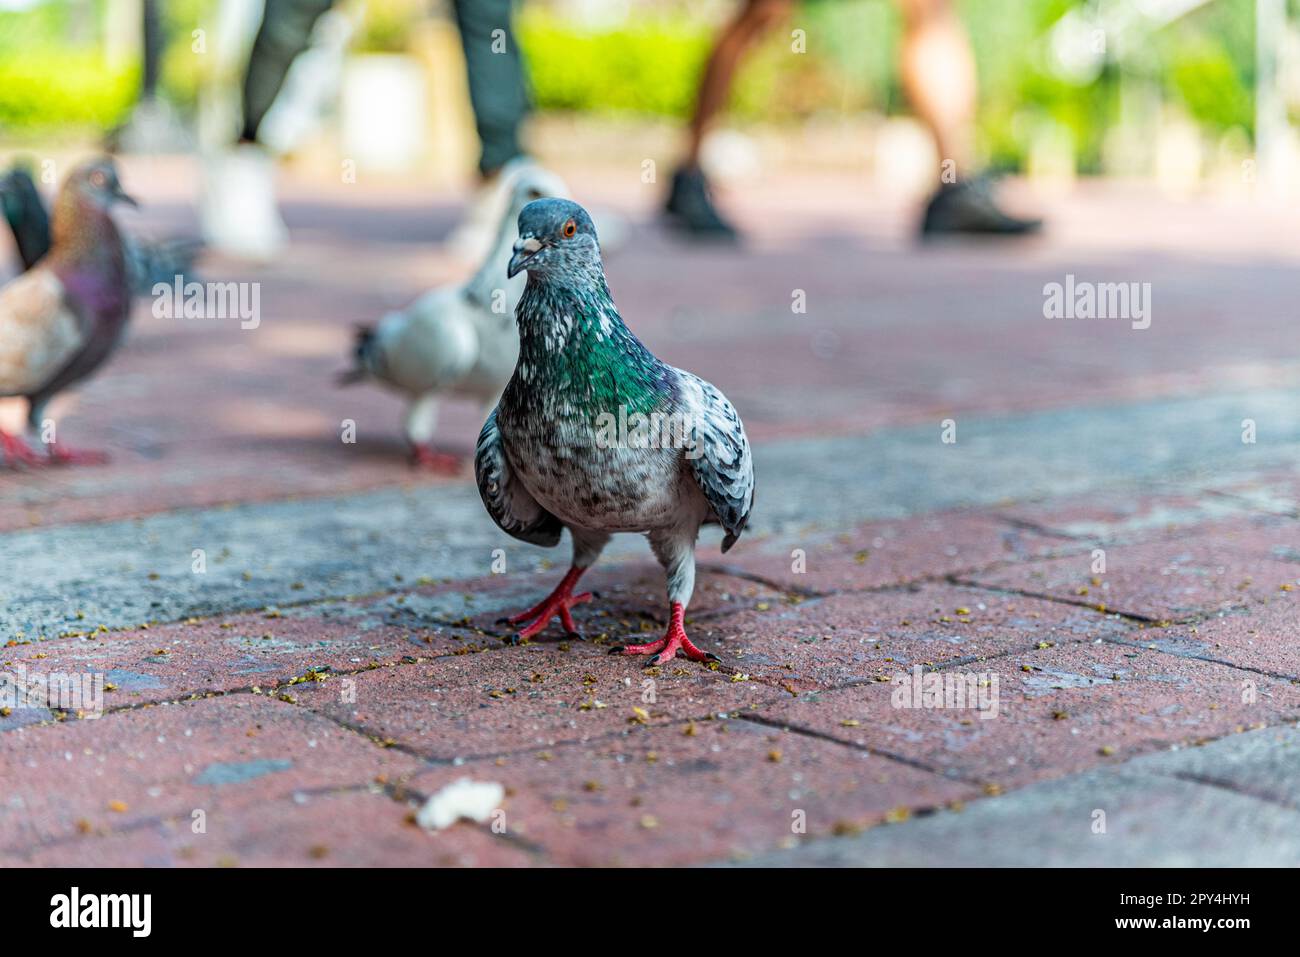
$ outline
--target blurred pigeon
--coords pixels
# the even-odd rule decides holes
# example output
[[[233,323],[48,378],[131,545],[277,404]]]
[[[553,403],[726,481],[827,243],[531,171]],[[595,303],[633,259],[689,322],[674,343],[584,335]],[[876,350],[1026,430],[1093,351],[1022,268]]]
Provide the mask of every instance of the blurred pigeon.
[[[524,278],[505,275],[512,250],[515,220],[528,202],[542,197],[566,195],[566,187],[558,177],[532,164],[519,169],[510,188],[509,204],[493,248],[476,274],[465,285],[441,287],[428,292],[405,309],[386,314],[376,326],[357,329],[354,368],[339,378],[345,384],[372,378],[407,397],[410,403],[405,419],[405,432],[416,465],[454,474],[460,471],[461,461],[451,454],[436,452],[432,445],[440,396],[449,395],[476,399],[488,408],[500,396],[518,357],[519,339],[514,322],[514,309],[524,288]]]
[[[516,370],[479,436],[475,465],[479,493],[496,524],[515,538],[546,547],[557,545],[564,527],[573,540],[573,564],[553,593],[529,611],[505,620],[514,625],[527,623],[512,639],[516,642],[539,633],[556,614],[568,633],[576,635],[571,609],[592,596],[572,593],[576,581],[596,560],[613,532],[645,533],[667,576],[670,623],[662,640],[612,649],[628,655],[653,655],[652,664],[666,664],[680,650],[693,661],[717,660],[691,643],[684,630],[684,614],[695,584],[694,547],[701,524],[716,523],[724,527],[723,553],[735,543],[751,513],[754,484],[751,451],[740,419],[730,402],[712,385],[655,357],[625,325],[610,297],[593,223],[580,205],[560,198],[530,202],[522,211],[508,275],[528,270],[528,281],[516,313],[521,348]]]
[[[14,236],[24,271],[33,267],[49,250],[51,243],[50,221],[43,202],[28,169],[21,165],[16,165],[0,179],[0,207]],[[193,279],[191,267],[202,247],[201,241],[193,238],[180,237],[163,240],[134,239],[123,236],[132,290],[137,295],[151,295],[155,284],[161,282],[170,286],[177,274]]]
[[[69,176],[58,195],[54,212],[51,250],[38,264],[0,289],[0,397],[26,397],[29,403],[28,425],[35,431],[41,430],[46,406],[53,396],[94,372],[118,343],[129,316],[131,298],[123,243],[108,210],[119,201],[135,204],[121,189],[114,164],[106,158],[80,165]],[[48,442],[48,458],[38,457],[21,438],[0,432],[0,445],[6,464],[95,463],[106,460],[100,453],[76,453],[57,442]]]

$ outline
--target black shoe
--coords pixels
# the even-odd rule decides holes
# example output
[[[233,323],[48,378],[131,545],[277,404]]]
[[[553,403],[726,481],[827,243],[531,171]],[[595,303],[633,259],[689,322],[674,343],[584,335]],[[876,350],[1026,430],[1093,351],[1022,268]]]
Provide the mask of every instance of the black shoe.
[[[697,237],[733,242],[738,238],[736,231],[719,213],[713,204],[708,183],[702,172],[697,169],[681,169],[674,174],[670,193],[665,208],[668,219],[675,226]]]
[[[943,234],[1022,235],[1038,231],[1042,225],[1041,219],[1014,217],[1001,210],[993,197],[988,180],[982,177],[958,183],[942,185],[927,204],[921,227],[922,238],[932,238]]]

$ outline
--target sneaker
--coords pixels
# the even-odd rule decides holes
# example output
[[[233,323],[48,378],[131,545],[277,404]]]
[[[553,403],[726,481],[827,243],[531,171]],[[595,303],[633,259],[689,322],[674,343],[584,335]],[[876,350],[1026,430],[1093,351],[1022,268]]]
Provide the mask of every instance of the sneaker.
[[[1043,223],[1039,218],[1019,218],[1005,213],[995,202],[988,179],[981,177],[959,183],[942,185],[931,198],[924,213],[921,228],[922,239],[947,234],[1022,235],[1038,231]]]
[[[210,248],[237,258],[264,262],[273,259],[288,242],[288,230],[279,213],[275,192],[275,160],[256,144],[244,143],[206,161],[201,213],[204,239]]]
[[[671,190],[665,206],[665,211],[670,224],[697,237],[735,242],[738,238],[737,232],[719,213],[713,203],[708,182],[699,169],[680,169],[673,176]]]

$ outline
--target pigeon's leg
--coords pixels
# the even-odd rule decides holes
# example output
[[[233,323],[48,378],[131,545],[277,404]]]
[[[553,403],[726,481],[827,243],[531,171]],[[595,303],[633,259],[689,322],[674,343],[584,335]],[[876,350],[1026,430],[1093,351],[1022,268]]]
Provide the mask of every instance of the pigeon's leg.
[[[517,644],[540,633],[554,617],[559,617],[569,639],[583,640],[571,615],[571,609],[592,599],[593,595],[590,591],[575,595],[572,589],[584,572],[595,562],[610,537],[606,534],[571,530],[574,555],[572,566],[550,595],[534,607],[518,615],[501,619],[502,623],[514,625],[527,624],[509,638],[510,644]]]
[[[670,622],[664,637],[653,642],[611,648],[610,653],[654,656],[647,662],[647,666],[666,664],[674,658],[679,650],[691,661],[721,661],[716,655],[703,651],[693,644],[685,632],[684,623],[685,609],[693,592],[695,573],[694,546],[697,532],[679,531],[667,534],[651,533],[650,540],[653,550],[666,569],[670,607]]]
[[[429,393],[416,398],[409,407],[405,421],[405,433],[411,446],[411,462],[413,466],[429,470],[439,474],[459,475],[464,464],[458,456],[436,450],[432,441],[437,422],[438,402],[436,395]]]
[[[20,464],[32,467],[38,467],[46,464],[46,459],[36,453],[32,449],[21,437],[0,431],[0,452],[2,452],[4,465],[11,467]]]
[[[412,445],[411,456],[411,462],[413,466],[429,470],[435,473],[454,476],[460,474],[464,464],[461,458],[453,454],[439,451],[430,444]]]
[[[75,450],[58,443],[48,443],[47,448],[47,462],[51,465],[102,465],[108,463],[110,459],[106,452],[91,450]]]

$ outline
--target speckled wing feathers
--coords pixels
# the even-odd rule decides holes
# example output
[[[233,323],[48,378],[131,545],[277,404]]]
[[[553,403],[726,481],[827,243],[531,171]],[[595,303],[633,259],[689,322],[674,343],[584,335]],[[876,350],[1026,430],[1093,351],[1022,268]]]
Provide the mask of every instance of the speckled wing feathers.
[[[711,384],[689,373],[677,370],[683,383],[694,395],[690,400],[692,405],[693,445],[688,461],[694,478],[726,533],[720,550],[725,553],[733,546],[746,525],[752,508],[754,492],[754,472],[750,447],[739,416],[729,400]]]
[[[560,520],[542,507],[513,475],[505,455],[497,425],[497,413],[495,409],[490,413],[477,442],[475,461],[475,476],[482,500],[491,517],[502,530],[519,540],[545,547],[552,547],[558,544],[563,528]]]

